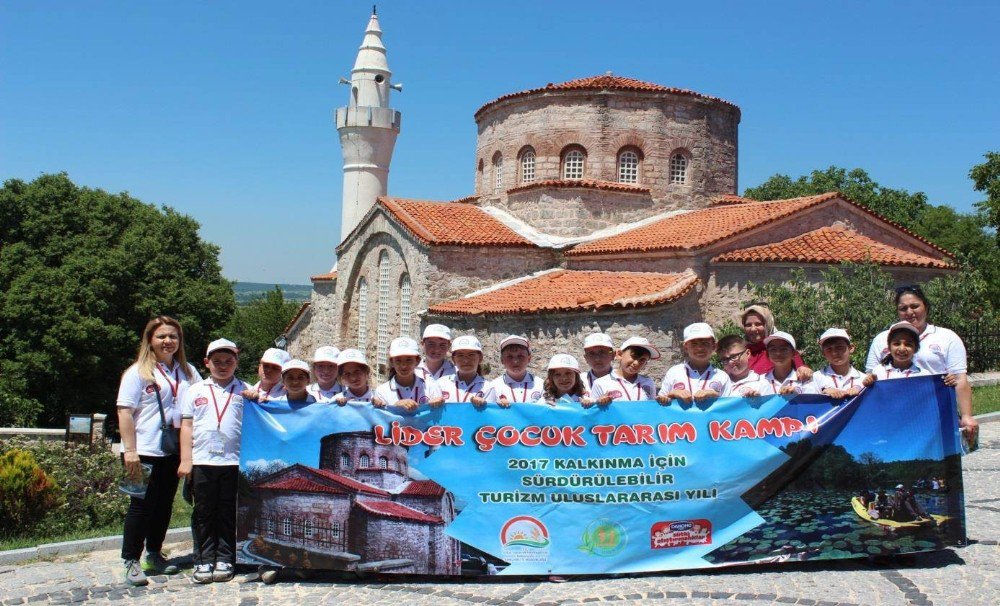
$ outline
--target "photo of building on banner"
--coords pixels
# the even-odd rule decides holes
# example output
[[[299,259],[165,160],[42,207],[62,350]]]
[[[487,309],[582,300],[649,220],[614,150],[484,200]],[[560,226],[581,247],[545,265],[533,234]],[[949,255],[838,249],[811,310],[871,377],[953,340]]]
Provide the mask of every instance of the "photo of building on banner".
[[[877,383],[852,400],[835,401],[822,396],[727,398],[689,407],[643,402],[598,407],[523,405],[505,409],[456,403],[403,415],[361,404],[314,404],[293,409],[281,401],[247,408],[244,421],[238,537],[240,562],[267,566],[453,576],[646,572],[760,563],[866,557],[936,550],[966,541],[959,437],[953,392],[936,376]]]

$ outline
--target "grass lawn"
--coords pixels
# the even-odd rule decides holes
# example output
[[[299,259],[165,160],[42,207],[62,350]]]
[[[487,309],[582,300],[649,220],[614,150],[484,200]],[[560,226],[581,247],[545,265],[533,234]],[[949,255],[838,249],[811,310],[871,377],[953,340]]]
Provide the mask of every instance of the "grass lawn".
[[[1000,411],[1000,385],[980,387],[973,389],[973,414],[978,415],[993,412]]]
[[[123,522],[114,525],[81,532],[50,536],[21,537],[16,539],[0,539],[0,551],[10,550],[31,547],[46,543],[53,543],[116,535],[122,534]],[[170,524],[170,528],[186,527],[190,525],[192,507],[181,497],[181,487],[179,486],[175,497],[173,510]]]

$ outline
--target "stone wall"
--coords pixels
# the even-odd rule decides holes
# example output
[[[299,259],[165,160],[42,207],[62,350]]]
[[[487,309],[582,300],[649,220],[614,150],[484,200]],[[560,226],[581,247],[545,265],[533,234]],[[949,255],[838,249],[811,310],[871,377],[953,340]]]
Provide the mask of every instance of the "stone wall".
[[[359,508],[355,508],[351,521],[352,527],[349,548],[351,552],[361,554],[364,562],[404,559],[412,560],[414,568],[413,572],[420,574],[428,574],[437,573],[429,565],[434,526],[416,522],[383,518],[370,514]]]

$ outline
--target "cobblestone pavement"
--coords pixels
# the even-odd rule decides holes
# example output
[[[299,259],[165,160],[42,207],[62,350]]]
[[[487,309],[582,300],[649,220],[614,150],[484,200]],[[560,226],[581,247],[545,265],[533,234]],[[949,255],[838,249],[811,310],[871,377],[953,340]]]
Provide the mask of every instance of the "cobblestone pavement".
[[[16,566],[0,567],[0,605],[77,603],[219,605],[250,606],[259,605],[352,604],[428,605],[441,606],[483,604],[507,606],[615,602],[622,604],[715,604],[726,602],[744,606],[773,603],[831,606],[835,604],[873,606],[885,604],[944,605],[1000,604],[1000,423],[989,423],[982,427],[981,449],[964,460],[969,546],[930,554],[919,554],[875,564],[862,560],[740,567],[710,572],[657,574],[622,578],[581,578],[562,583],[500,579],[490,582],[441,582],[408,579],[392,581],[318,576],[304,580],[287,573],[276,586],[259,583],[254,574],[242,574],[230,583],[193,586],[188,571],[173,577],[153,577],[147,588],[128,588],[122,582],[117,549]],[[176,554],[189,552],[190,543],[167,546]]]

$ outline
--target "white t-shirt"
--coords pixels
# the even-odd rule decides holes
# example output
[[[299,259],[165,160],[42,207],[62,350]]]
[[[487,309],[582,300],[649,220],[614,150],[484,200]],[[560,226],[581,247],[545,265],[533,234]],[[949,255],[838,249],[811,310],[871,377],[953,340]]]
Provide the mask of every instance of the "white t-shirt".
[[[591,397],[595,400],[607,394],[612,396],[612,401],[642,401],[655,399],[656,393],[655,383],[650,377],[639,374],[633,382],[622,377],[614,370],[612,373],[599,378],[594,384],[591,390]]]
[[[446,358],[441,366],[436,373],[431,373],[426,365],[426,361],[422,359],[415,372],[422,378],[429,378],[437,380],[449,375],[455,374],[457,370],[453,363]]]
[[[522,381],[514,381],[506,372],[488,383],[489,388],[487,400],[491,402],[497,402],[504,396],[510,404],[527,402],[534,403],[544,403],[543,382],[528,371]]]
[[[747,375],[738,381],[733,381],[731,377],[730,396],[746,396],[748,392],[752,391],[761,394],[765,393],[763,377],[752,370],[749,370]]]
[[[152,383],[140,378],[137,365],[133,364],[125,372],[122,377],[116,403],[117,407],[131,409],[136,432],[136,446],[138,455],[155,456],[165,456],[160,447],[161,435],[161,421],[155,388]],[[159,363],[152,373],[159,390],[166,421],[177,428],[180,424],[179,400],[191,383],[201,382],[201,377],[194,366],[187,364],[192,377],[190,381],[182,371],[178,362],[174,361],[173,366],[168,369]]]
[[[307,391],[317,402],[324,403],[333,401],[335,396],[341,393],[344,389],[342,385],[338,383],[334,383],[333,387],[329,390],[322,390],[318,383],[312,383],[307,387]]]
[[[876,366],[871,373],[875,375],[877,380],[902,379],[912,376],[920,376],[930,374],[935,374],[921,368],[918,364],[913,364],[907,369],[902,370],[894,367],[891,362],[889,364]]]
[[[238,466],[240,458],[240,445],[243,415],[245,403],[241,393],[247,386],[235,376],[225,387],[219,387],[211,377],[189,387],[181,401],[181,415],[183,419],[192,419],[193,424],[192,441],[192,464],[197,465],[222,466]]]
[[[782,382],[774,377],[774,371],[773,369],[763,376],[761,383],[761,395],[774,395],[779,394],[782,387],[788,384],[792,386],[794,395],[803,394],[818,394],[815,384],[812,380],[804,384],[799,382],[794,368]]]
[[[419,405],[425,405],[430,401],[441,397],[441,391],[435,379],[424,379],[415,374],[413,384],[407,387],[397,384],[395,377],[377,387],[375,394],[388,406],[394,406],[399,400],[409,399],[414,400]]]
[[[595,376],[592,370],[590,370],[585,373],[580,372],[580,376],[583,383],[585,389],[589,392],[591,392],[594,384],[600,377]],[[609,376],[610,374],[603,376]]]
[[[918,366],[932,374],[959,374],[967,372],[967,356],[964,344],[959,336],[951,330],[928,324],[920,337],[920,346],[914,356],[914,363]],[[887,340],[888,336],[888,329],[878,334],[872,341],[866,362],[866,369],[870,372],[877,367],[889,352]]]
[[[865,375],[851,366],[845,375],[839,375],[828,364],[825,368],[818,372],[814,373],[812,381],[814,389],[818,393],[822,393],[826,389],[841,389],[846,390],[863,387],[862,382]]]
[[[283,398],[288,394],[284,386],[280,381],[274,385],[267,391],[261,389],[261,381],[259,381],[253,385],[253,388],[259,390],[258,397],[258,401],[263,402],[273,399],[278,399]]]
[[[716,391],[721,396],[729,396],[731,392],[731,380],[725,372],[710,365],[704,372],[698,371],[685,362],[671,367],[665,374],[658,394],[664,396],[672,390],[686,390],[693,395],[699,391],[709,389]]]
[[[351,389],[345,386],[342,392],[337,396],[344,396],[348,402],[371,402],[373,397],[376,395],[374,390],[369,388],[365,393],[356,395]]]
[[[488,383],[484,377],[477,374],[471,382],[467,383],[458,378],[458,374],[453,374],[442,378],[438,383],[438,385],[446,402],[470,402],[472,397],[487,398],[489,388]]]

